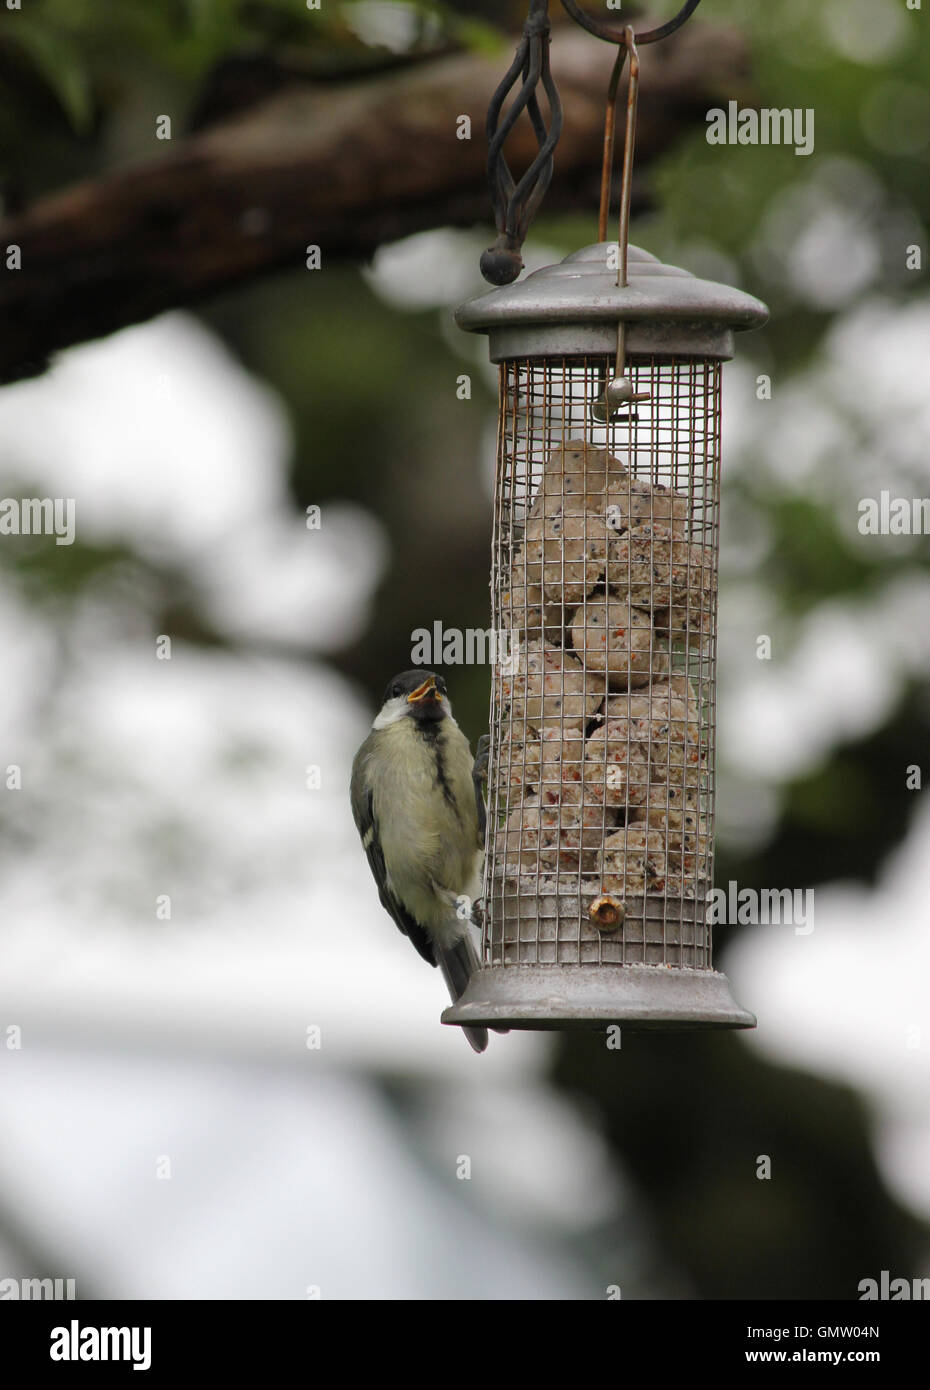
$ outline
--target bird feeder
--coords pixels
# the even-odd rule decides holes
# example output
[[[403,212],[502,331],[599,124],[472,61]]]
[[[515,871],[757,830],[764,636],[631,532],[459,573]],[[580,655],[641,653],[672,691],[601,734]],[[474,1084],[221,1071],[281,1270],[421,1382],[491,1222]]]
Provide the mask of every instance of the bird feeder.
[[[505,639],[492,675],[481,968],[442,1021],[510,1028],[754,1026],[755,1018],[735,1002],[725,975],[714,971],[706,903],[713,881],[716,642],[722,363],[732,356],[734,334],[766,322],[766,307],[745,293],[700,279],[628,244],[629,199],[638,74],[637,39],[626,26],[608,96],[599,241],[514,284],[526,216],[512,201],[532,202],[551,174],[552,134],[541,127],[536,187],[514,181],[501,158],[499,92],[491,110],[491,169],[500,237],[482,267],[499,288],[462,306],[455,315],[461,329],[488,334],[491,359],[500,366],[500,405],[491,580],[493,628]],[[631,65],[619,236],[606,240],[614,111],[621,65],[628,54]],[[535,4],[507,83],[524,79],[517,101],[533,111],[532,77],[548,77],[543,5]]]

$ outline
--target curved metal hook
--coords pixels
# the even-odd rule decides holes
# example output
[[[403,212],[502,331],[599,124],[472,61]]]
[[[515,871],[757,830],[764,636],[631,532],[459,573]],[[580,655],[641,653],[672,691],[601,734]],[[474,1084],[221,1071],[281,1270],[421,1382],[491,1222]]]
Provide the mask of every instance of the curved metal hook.
[[[624,28],[617,32],[605,24],[595,19],[583,10],[577,0],[562,0],[563,6],[572,19],[600,39],[619,45],[625,45]],[[698,7],[700,0],[687,0],[672,20],[647,32],[635,35],[635,40],[638,45],[648,44],[665,38],[683,25]]]

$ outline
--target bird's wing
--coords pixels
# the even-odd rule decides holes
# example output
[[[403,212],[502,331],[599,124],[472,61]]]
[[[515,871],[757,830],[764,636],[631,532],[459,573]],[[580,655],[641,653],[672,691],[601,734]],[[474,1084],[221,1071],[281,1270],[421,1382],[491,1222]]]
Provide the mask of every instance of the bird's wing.
[[[362,749],[353,764],[350,793],[353,816],[377,887],[381,903],[403,934],[408,936],[418,953],[433,966],[437,964],[431,939],[426,931],[411,915],[400,900],[390,891],[378,825],[371,793],[365,790],[361,776]]]

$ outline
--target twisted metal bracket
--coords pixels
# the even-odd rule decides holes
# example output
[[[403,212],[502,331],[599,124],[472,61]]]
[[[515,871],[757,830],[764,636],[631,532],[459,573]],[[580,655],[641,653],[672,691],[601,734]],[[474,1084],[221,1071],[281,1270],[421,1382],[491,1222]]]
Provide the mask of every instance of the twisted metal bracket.
[[[492,97],[487,116],[488,172],[492,203],[499,235],[496,244],[483,253],[480,264],[483,277],[492,284],[503,285],[516,279],[523,267],[520,251],[532,218],[547,189],[553,173],[553,154],[561,132],[562,116],[561,103],[549,66],[550,23],[547,0],[530,0],[530,10],[514,61]],[[517,184],[514,179],[503,151],[504,143],[525,109],[530,119],[539,145],[539,152]],[[550,108],[550,125],[548,130],[535,92],[541,81]],[[501,122],[501,109],[519,79],[523,79],[520,90]]]
[[[547,0],[532,0],[515,58],[490,102],[487,118],[488,158],[487,169],[498,239],[482,254],[480,266],[483,277],[496,286],[513,282],[523,268],[521,249],[531,222],[545,194],[553,175],[553,156],[562,128],[562,107],[549,62],[550,24]],[[636,36],[628,25],[616,31],[587,14],[575,0],[561,0],[569,17],[596,37],[621,46],[608,90],[608,119],[606,124],[600,224],[602,240],[606,221],[604,185],[608,202],[613,151],[613,115],[621,67],[631,47],[658,41],[678,29],[696,9],[701,0],[688,0],[671,22]],[[540,150],[519,181],[515,182],[504,153],[504,144],[524,110],[530,118]],[[547,128],[536,93],[541,82],[551,112]],[[520,81],[519,91],[502,119],[504,102]]]

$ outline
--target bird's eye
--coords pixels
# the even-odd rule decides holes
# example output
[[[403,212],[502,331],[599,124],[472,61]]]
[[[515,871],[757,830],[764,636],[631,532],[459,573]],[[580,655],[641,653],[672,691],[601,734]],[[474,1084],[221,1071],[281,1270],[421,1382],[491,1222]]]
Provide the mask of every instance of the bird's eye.
[[[395,684],[392,688],[391,694],[394,699],[402,694],[402,688],[400,684]]]

